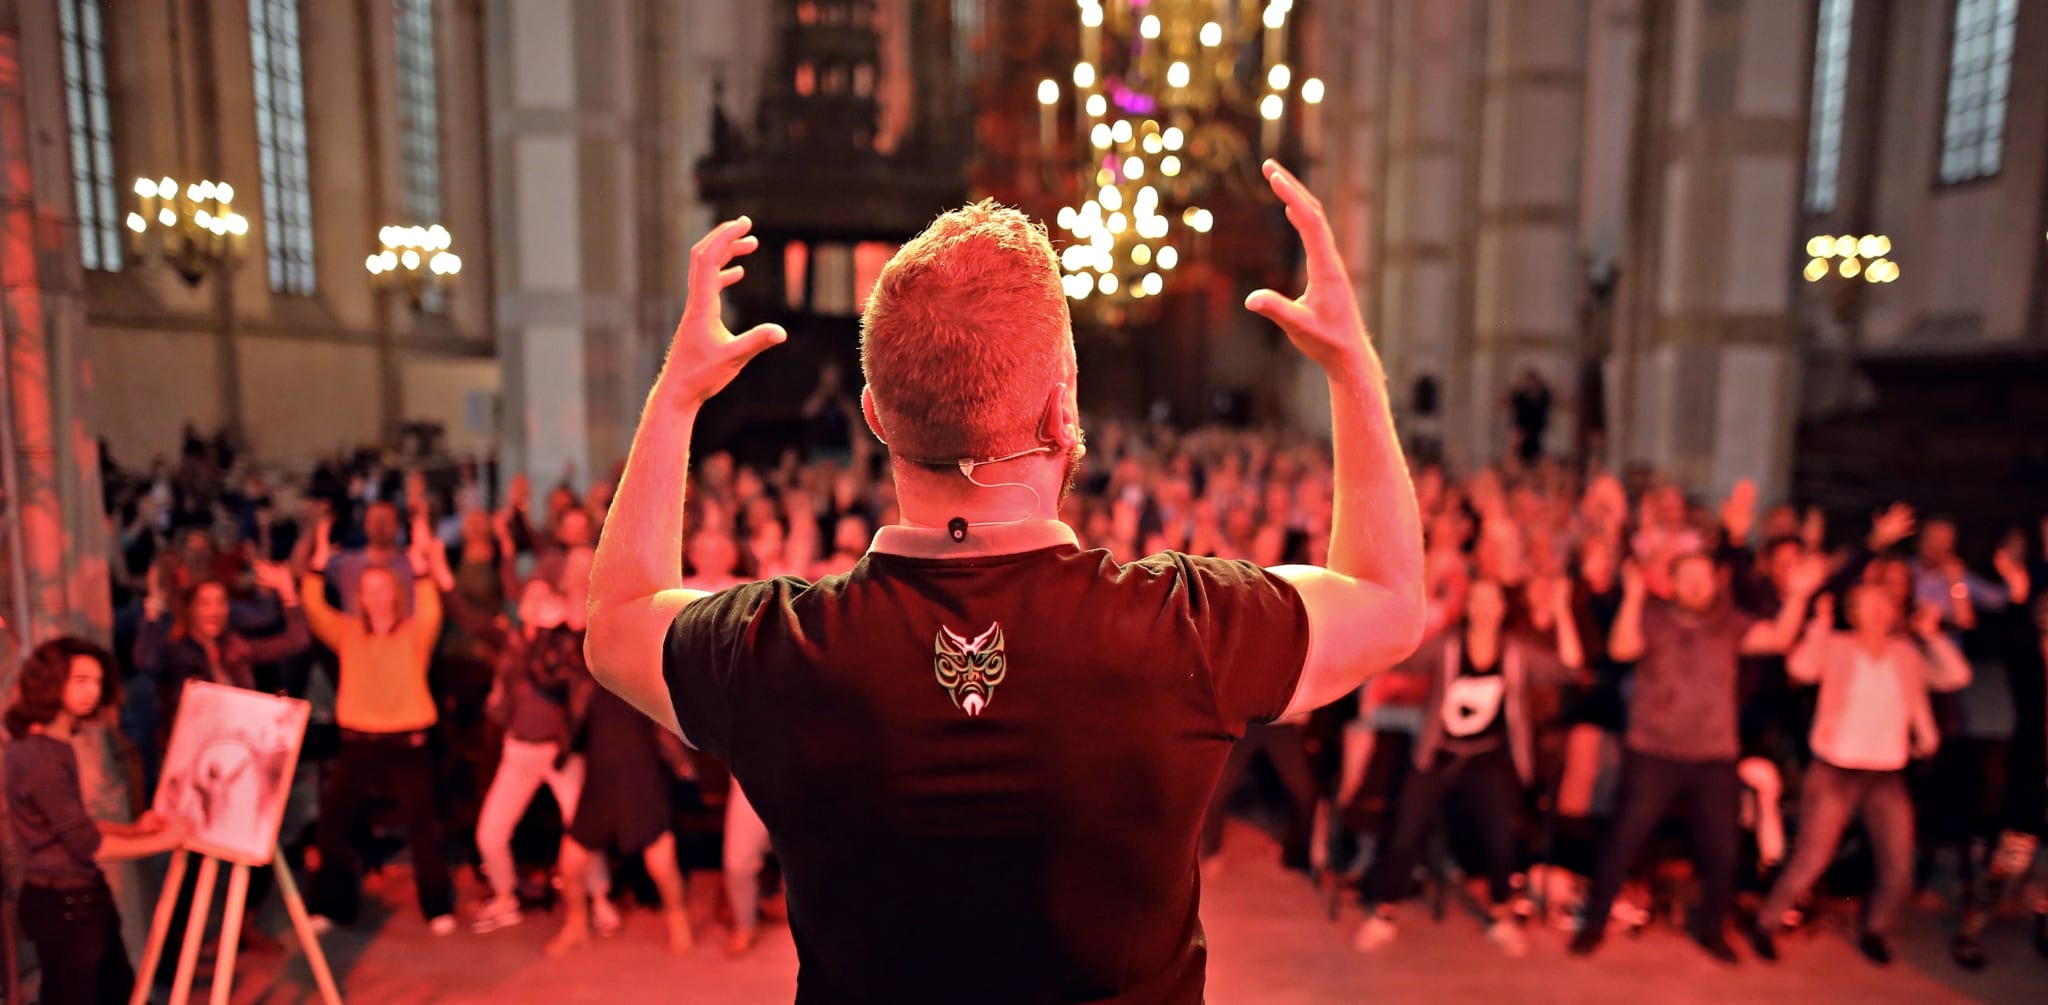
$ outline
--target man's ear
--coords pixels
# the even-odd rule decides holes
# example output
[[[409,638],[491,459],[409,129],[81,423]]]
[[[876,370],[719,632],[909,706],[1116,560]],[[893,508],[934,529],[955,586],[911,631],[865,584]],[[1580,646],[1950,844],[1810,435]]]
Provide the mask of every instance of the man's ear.
[[[874,400],[871,386],[863,385],[861,396],[861,405],[863,414],[870,430],[877,440],[885,446],[889,445]]]
[[[1060,450],[1072,448],[1080,439],[1079,419],[1068,384],[1062,381],[1049,392],[1049,399],[1043,412],[1044,418],[1038,434],[1041,441],[1050,443]]]

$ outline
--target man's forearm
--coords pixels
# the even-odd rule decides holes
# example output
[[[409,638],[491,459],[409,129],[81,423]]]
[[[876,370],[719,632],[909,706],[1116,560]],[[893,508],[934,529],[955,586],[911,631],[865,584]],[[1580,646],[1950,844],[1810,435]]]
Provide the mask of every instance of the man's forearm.
[[[1624,663],[1633,662],[1641,658],[1645,647],[1642,631],[1642,619],[1645,600],[1640,593],[1626,593],[1610,633],[1608,644],[1608,655],[1610,659]]]
[[[1768,636],[1761,647],[1754,648],[1751,652],[1772,653],[1782,653],[1790,651],[1799,640],[1806,625],[1814,593],[1810,591],[1800,591],[1788,596],[1776,616],[1769,624]]]
[[[1417,500],[1387,400],[1385,375],[1377,354],[1367,342],[1343,368],[1332,368],[1329,373],[1333,425],[1334,497],[1328,566],[1334,572],[1380,585],[1412,599],[1421,611],[1424,557]]]
[[[690,441],[699,405],[675,389],[666,368],[650,394],[632,442],[592,564],[589,600],[591,606],[648,596],[681,586],[685,496]]]
[[[1557,654],[1560,661],[1567,667],[1576,670],[1585,667],[1585,657],[1583,641],[1578,631],[1576,619],[1572,612],[1568,609],[1558,615],[1556,628],[1557,642]]]

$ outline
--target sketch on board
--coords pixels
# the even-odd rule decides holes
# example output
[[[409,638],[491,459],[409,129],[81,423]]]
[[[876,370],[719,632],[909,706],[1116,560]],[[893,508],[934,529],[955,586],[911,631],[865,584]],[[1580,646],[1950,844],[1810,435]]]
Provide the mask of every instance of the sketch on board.
[[[179,815],[192,823],[193,832],[188,848],[249,866],[270,863],[311,707],[302,700],[194,680],[184,686],[153,806],[159,813]]]

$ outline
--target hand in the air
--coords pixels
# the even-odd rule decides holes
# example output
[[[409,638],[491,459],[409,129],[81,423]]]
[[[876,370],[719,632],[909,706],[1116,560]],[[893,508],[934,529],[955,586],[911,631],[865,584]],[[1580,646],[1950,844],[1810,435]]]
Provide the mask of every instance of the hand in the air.
[[[682,317],[674,335],[667,362],[679,389],[691,404],[703,403],[724,388],[754,356],[788,338],[784,328],[775,324],[761,324],[735,336],[722,318],[722,291],[744,276],[744,267],[730,264],[737,257],[753,252],[759,245],[759,239],[748,234],[752,221],[743,216],[720,224],[692,247],[688,296]]]
[[[296,581],[289,567],[283,563],[278,562],[258,561],[253,566],[254,577],[257,584],[276,593],[282,602],[289,605],[297,601],[297,586]]]
[[[1812,610],[1812,621],[1823,629],[1832,630],[1836,621],[1836,603],[1835,596],[1830,593],[1823,593],[1814,599]]]
[[[1642,568],[1634,559],[1624,560],[1621,566],[1621,574],[1624,596],[1628,600],[1640,600],[1646,594],[1646,583]]]
[[[324,514],[316,525],[313,533],[311,554],[309,560],[309,569],[313,572],[323,572],[332,556],[332,544],[331,537],[334,527],[334,517],[330,514]]]
[[[1882,552],[1912,536],[1917,530],[1916,514],[1911,506],[1901,502],[1896,502],[1873,516],[1872,527],[1866,543],[1872,552]]]
[[[1794,596],[1804,598],[1810,598],[1821,589],[1830,574],[1829,564],[1826,558],[1820,555],[1809,555],[1800,559],[1793,567],[1788,577],[1788,592]]]
[[[1942,612],[1938,606],[1931,604],[1920,604],[1914,610],[1911,617],[1911,627],[1913,632],[1923,639],[1930,640],[1942,634]]]
[[[1730,541],[1737,544],[1746,541],[1755,522],[1757,495],[1756,485],[1751,479],[1745,478],[1738,481],[1721,507],[1720,514],[1722,525]]]
[[[2017,548],[2000,547],[1993,555],[1993,566],[2001,580],[2005,583],[2014,603],[2024,604],[2031,593],[2031,578],[2022,554]]]
[[[1271,289],[1259,289],[1246,298],[1245,307],[1279,325],[1298,349],[1328,372],[1349,366],[1355,353],[1367,344],[1362,317],[1322,204],[1297,178],[1274,160],[1266,160],[1262,170],[1272,188],[1286,206],[1286,215],[1302,239],[1306,253],[1307,283],[1300,297],[1291,299]]]

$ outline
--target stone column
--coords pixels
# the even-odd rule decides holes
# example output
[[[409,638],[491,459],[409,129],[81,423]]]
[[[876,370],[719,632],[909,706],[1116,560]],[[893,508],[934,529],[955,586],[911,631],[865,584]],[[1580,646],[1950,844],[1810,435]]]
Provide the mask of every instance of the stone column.
[[[51,5],[0,0],[0,354],[0,421],[5,423],[0,463],[7,499],[2,523],[8,564],[0,583],[11,602],[0,613],[10,651],[0,652],[0,694],[11,686],[20,651],[54,635],[75,634],[106,640],[111,632],[106,529],[94,432],[91,383],[84,351],[84,287],[75,211],[56,10]],[[28,123],[54,123],[51,128],[28,129]]]
[[[1323,78],[1326,97],[1320,106],[1303,110],[1318,123],[1308,134],[1308,182],[1324,202],[1369,330],[1377,336],[1382,332],[1378,227],[1383,216],[1378,203],[1385,132],[1389,8],[1389,0],[1358,0],[1352,3],[1330,4],[1314,11],[1316,31],[1306,40],[1305,71]],[[1286,418],[1298,428],[1327,435],[1331,421],[1327,384],[1320,367],[1301,356],[1292,365]],[[1404,401],[1397,392],[1396,407]]]
[[[488,0],[488,89],[492,114],[496,311],[504,379],[505,463],[546,485],[573,468],[579,487],[604,477],[623,456],[685,294],[687,248],[710,223],[696,201],[691,171],[708,142],[714,80],[726,80],[728,95],[751,92],[767,29],[757,6],[734,0],[686,5],[649,0],[599,0],[571,5],[552,0]]]
[[[1552,391],[1552,409],[1543,447],[1549,455],[1571,451],[1582,336],[1578,317],[1585,273],[1577,233],[1588,9],[1586,0],[1491,0],[1488,11],[1479,166],[1477,250],[1474,260],[1472,345],[1457,374],[1469,389],[1471,405],[1455,435],[1464,455],[1475,460],[1501,457],[1511,448],[1509,415],[1503,403],[1510,384],[1523,369],[1537,370]]]
[[[1765,500],[1782,499],[1789,486],[1794,409],[1799,377],[1795,322],[1789,308],[1798,265],[1798,208],[1814,10],[1812,0],[1677,0],[1645,8],[1645,129],[1636,156],[1639,199],[1634,205],[1623,275],[1622,334],[1615,364],[1624,420],[1616,446],[1620,461],[1647,460],[1696,492],[1719,496],[1741,477],[1754,477]]]
[[[585,179],[588,161],[617,141],[623,125],[594,101],[581,101],[580,52],[615,23],[616,2],[587,3],[581,11],[547,0],[493,0],[485,15],[491,40],[488,83],[492,121],[496,312],[504,386],[503,465],[511,471],[529,471],[543,486],[572,466],[579,473],[589,472],[589,398],[585,360],[591,327],[618,323],[617,304],[584,288],[589,226],[578,201],[586,185],[601,186],[602,179]]]
[[[1378,282],[1373,302],[1378,342],[1387,367],[1391,390],[1408,443],[1434,441],[1452,449],[1459,446],[1446,421],[1471,412],[1471,396],[1457,377],[1458,349],[1469,329],[1474,137],[1482,6],[1477,0],[1435,0],[1426,4],[1396,2],[1382,7],[1388,42],[1381,158],[1373,195],[1383,214],[1378,227]],[[1419,379],[1434,378],[1438,391],[1434,416],[1418,416],[1414,397]],[[1452,451],[1452,461],[1474,460]]]

